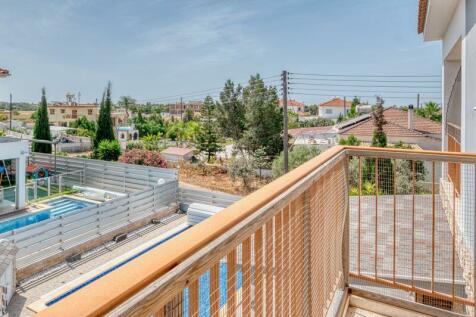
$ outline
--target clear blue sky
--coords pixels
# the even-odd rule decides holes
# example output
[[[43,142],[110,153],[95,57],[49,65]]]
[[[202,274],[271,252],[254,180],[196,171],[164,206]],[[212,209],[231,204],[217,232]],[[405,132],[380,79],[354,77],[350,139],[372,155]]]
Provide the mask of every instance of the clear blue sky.
[[[43,0],[0,0],[2,15],[0,22],[0,66],[9,69],[13,75],[6,79],[0,79],[0,101],[6,101],[11,91],[16,101],[39,101],[41,88],[46,87],[48,100],[63,100],[66,92],[81,92],[81,101],[93,101],[100,96],[108,80],[113,83],[113,98],[129,94],[137,99],[150,99],[218,87],[228,78],[238,82],[246,81],[250,74],[258,72],[264,76],[277,75],[283,68],[293,72],[344,74],[424,75],[440,73],[440,43],[424,43],[416,31],[417,0],[239,0],[235,1],[183,0]],[[318,102],[327,98],[319,96],[292,96],[307,102]],[[389,100],[386,104],[403,103],[403,100]]]

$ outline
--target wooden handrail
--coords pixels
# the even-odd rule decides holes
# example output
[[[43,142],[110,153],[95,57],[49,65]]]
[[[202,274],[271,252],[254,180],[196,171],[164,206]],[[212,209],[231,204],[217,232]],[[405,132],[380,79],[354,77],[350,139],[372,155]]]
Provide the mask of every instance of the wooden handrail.
[[[410,159],[449,160],[460,160],[466,162],[476,163],[476,154],[439,152],[433,151],[390,149],[366,147],[350,147],[336,146],[302,165],[237,202],[210,218],[184,232],[176,238],[170,240],[103,277],[88,285],[39,313],[40,317],[59,316],[65,317],[72,316],[101,316],[107,313],[168,272],[189,257],[254,213],[311,173],[337,156],[342,154],[385,157],[389,156]]]
[[[160,246],[135,259],[126,265],[121,267],[39,313],[40,317],[51,316],[102,316],[169,271],[181,262],[268,203],[313,171],[326,163],[334,157],[344,152],[344,147],[336,146],[247,196],[221,212],[184,232],[178,238],[169,240]]]

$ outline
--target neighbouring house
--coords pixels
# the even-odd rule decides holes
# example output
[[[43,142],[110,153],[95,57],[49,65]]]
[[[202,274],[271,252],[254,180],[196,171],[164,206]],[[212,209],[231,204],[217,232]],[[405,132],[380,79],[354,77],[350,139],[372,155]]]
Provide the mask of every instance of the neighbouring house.
[[[292,129],[288,130],[288,134],[290,135],[291,139],[292,146],[307,146],[316,147],[322,152],[333,146],[337,145],[337,130],[332,126],[326,126],[322,127],[316,127],[300,128]]]
[[[80,103],[76,102],[74,95],[68,93],[66,96],[66,102],[56,102],[48,105],[48,109],[49,121],[51,125],[58,126],[68,127],[70,123],[80,118],[84,117],[90,121],[97,121],[100,107],[98,103]],[[118,126],[127,122],[127,115],[124,111],[119,110],[111,112],[111,118],[113,126]]]
[[[112,112],[111,113],[111,117],[112,123],[114,127],[120,126],[128,123],[128,116],[125,110],[117,110]]]
[[[70,125],[70,123],[78,119],[79,118],[84,117],[91,121],[96,121],[98,116],[99,110],[99,105],[96,103],[78,103],[72,100],[65,102],[58,102],[48,105],[48,110],[49,120],[50,124],[57,126],[62,126],[66,127]]]
[[[127,146],[127,142],[130,141],[134,141],[139,140],[139,131],[137,130],[133,124],[132,125],[126,126],[120,126],[116,127],[116,135],[117,139],[120,144],[122,150],[125,150]]]
[[[305,104],[296,100],[290,99],[287,103],[288,111],[290,111],[299,114],[304,114],[305,110]],[[282,107],[283,107],[283,101],[281,98],[279,101],[279,106]]]
[[[188,109],[192,109],[195,113],[199,113],[203,104],[203,101],[190,101],[186,102],[179,102],[168,104],[168,112],[172,115],[182,115]]]
[[[9,70],[1,68],[0,69],[0,77],[5,77],[10,76],[10,74]]]
[[[384,127],[384,131],[387,135],[388,143],[394,144],[400,141],[409,144],[417,144],[421,149],[430,150],[439,150],[441,147],[441,125],[437,122],[419,116],[414,113],[413,108],[406,111],[393,107],[385,109],[384,116],[387,123]],[[358,117],[349,122],[338,125],[338,131],[339,139],[346,137],[352,134],[365,143],[371,143],[375,126],[371,115],[366,114]]]
[[[189,148],[170,147],[160,152],[162,153],[161,154],[167,162],[177,163],[178,162],[186,161],[190,161],[192,158],[194,154],[194,150]]]
[[[418,33],[423,34],[423,41],[442,41],[442,47],[442,151],[476,153],[476,15],[476,2],[472,0],[449,0],[445,1],[425,0],[419,0]],[[470,259],[474,248],[475,196],[475,164],[443,163],[443,176],[441,180],[440,189],[442,200],[448,217],[455,216],[452,210],[456,210],[456,232],[458,244],[458,253],[463,256],[463,261]],[[464,267],[467,273],[466,278],[470,278],[471,267]]]
[[[352,103],[349,101],[336,97],[319,105],[319,117],[329,119],[337,120],[340,116],[344,116],[351,107]]]

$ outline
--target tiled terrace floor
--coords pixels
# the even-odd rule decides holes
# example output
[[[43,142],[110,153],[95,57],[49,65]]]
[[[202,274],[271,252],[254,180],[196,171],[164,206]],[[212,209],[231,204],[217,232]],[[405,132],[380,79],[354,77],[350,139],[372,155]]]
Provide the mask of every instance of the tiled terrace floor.
[[[416,195],[414,204],[412,195],[395,195],[395,250],[394,246],[394,195],[378,196],[377,210],[376,211],[376,196],[362,196],[360,212],[360,270],[364,275],[375,276],[376,270],[378,277],[384,278],[393,278],[394,258],[395,251],[395,272],[397,280],[404,283],[410,279],[412,274],[412,231],[415,231],[414,242],[414,277],[422,283],[431,281],[433,239],[432,238],[432,195]],[[448,292],[447,282],[452,280],[453,264],[453,241],[449,224],[438,195],[436,195],[435,204],[435,282],[439,283],[439,291]],[[358,197],[350,197],[350,268],[352,272],[357,272],[358,263],[359,219],[359,202]],[[463,282],[462,270],[458,260],[457,252],[455,256],[455,280]],[[412,230],[412,224],[413,204],[415,208],[415,224]],[[377,253],[377,263],[375,267],[375,257]]]

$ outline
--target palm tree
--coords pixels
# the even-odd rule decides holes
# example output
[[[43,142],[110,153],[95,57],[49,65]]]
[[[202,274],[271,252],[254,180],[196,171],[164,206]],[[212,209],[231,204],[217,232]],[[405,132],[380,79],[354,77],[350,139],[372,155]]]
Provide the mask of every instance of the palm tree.
[[[441,122],[442,115],[441,114],[441,109],[440,107],[437,103],[430,101],[426,103],[425,103],[424,107],[420,109],[417,109],[416,113],[421,116],[429,119],[435,121]]]

